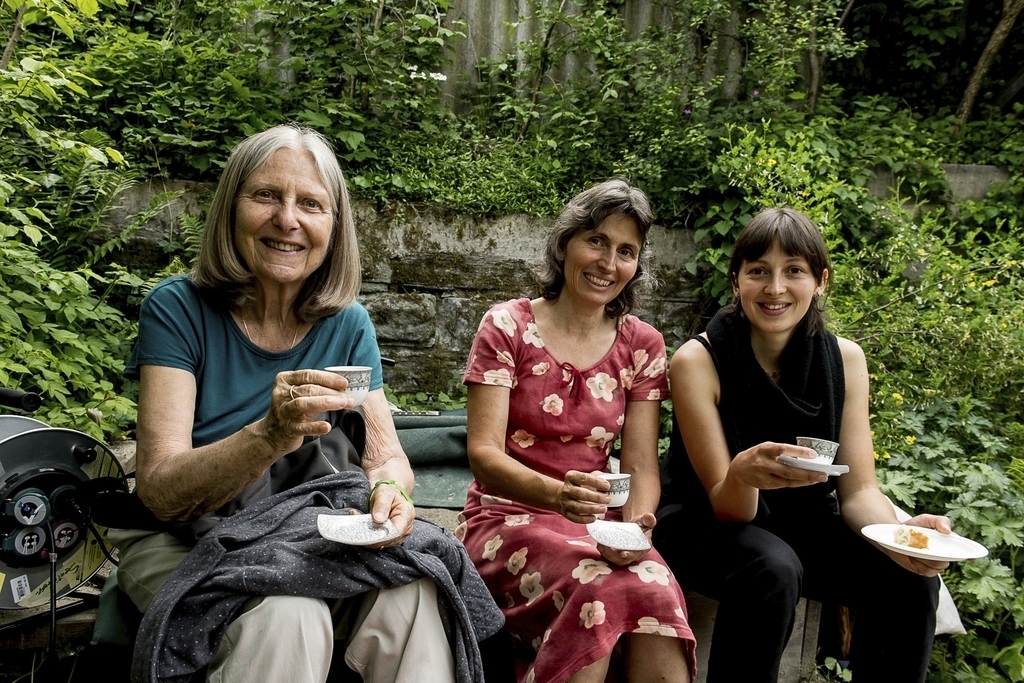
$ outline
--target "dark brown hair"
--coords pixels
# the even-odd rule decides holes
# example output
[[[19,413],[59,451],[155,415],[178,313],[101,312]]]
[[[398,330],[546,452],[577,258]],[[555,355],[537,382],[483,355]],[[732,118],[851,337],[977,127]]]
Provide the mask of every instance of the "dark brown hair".
[[[826,245],[818,228],[807,216],[791,208],[765,208],[751,219],[741,232],[732,250],[728,270],[730,284],[735,286],[743,261],[756,261],[777,244],[786,255],[805,259],[817,283],[821,284],[826,270],[832,272]],[[819,335],[825,333],[824,294],[816,297],[805,316],[807,335]],[[728,314],[743,315],[739,300],[734,299],[725,310]]]

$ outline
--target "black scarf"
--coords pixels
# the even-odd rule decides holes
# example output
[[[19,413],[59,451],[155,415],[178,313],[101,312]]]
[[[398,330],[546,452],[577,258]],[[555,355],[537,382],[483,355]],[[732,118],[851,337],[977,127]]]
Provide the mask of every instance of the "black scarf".
[[[841,353],[834,334],[808,335],[803,324],[796,330],[780,359],[781,380],[777,385],[756,361],[751,344],[749,323],[744,316],[719,311],[707,326],[706,333],[721,385],[719,412],[731,456],[765,441],[795,444],[797,435],[838,441],[845,395],[845,378]],[[678,427],[674,420],[671,448],[664,467],[665,478],[663,504],[709,515],[713,514],[706,494],[689,461]],[[835,481],[831,479],[828,483],[794,489],[783,489],[760,492],[758,517],[807,513],[808,506],[828,505],[828,494]]]

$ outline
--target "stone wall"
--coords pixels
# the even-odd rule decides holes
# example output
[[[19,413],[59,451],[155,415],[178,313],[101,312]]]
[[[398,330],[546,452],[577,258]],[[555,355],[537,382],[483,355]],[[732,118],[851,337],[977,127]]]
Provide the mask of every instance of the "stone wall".
[[[477,325],[486,310],[493,304],[516,297],[537,295],[533,275],[553,220],[519,215],[479,219],[436,209],[394,205],[379,214],[366,204],[356,203],[355,214],[362,251],[363,277],[362,299],[375,323],[382,352],[399,363],[386,372],[388,384],[400,391],[447,389],[449,381],[463,368]],[[670,345],[678,345],[687,335],[694,320],[694,284],[683,267],[695,252],[691,231],[654,227],[649,238],[655,255],[653,272],[663,282],[640,315],[663,331]]]
[[[384,370],[387,383],[399,392],[447,390],[463,367],[476,328],[484,312],[495,303],[521,296],[537,296],[532,274],[541,255],[552,220],[526,216],[472,217],[422,205],[392,204],[379,211],[366,202],[353,203],[361,250],[363,283],[361,298],[376,325],[382,355],[398,360],[396,367]],[[692,231],[654,226],[650,235],[654,273],[661,284],[638,315],[662,331],[670,348],[680,345],[696,330],[698,297],[694,293],[699,284],[684,268],[696,251]],[[112,217],[115,225],[123,224],[124,217],[147,207],[151,197],[163,191],[181,191],[183,196],[140,233],[127,265],[161,266],[164,256],[156,243],[178,229],[178,216],[184,211],[195,213],[208,202],[209,187],[178,181],[153,181],[139,184],[124,197],[121,215]],[[950,202],[981,198],[993,184],[1007,180],[1006,172],[994,167],[949,165]],[[879,172],[871,191],[878,196],[888,196],[895,180]]]

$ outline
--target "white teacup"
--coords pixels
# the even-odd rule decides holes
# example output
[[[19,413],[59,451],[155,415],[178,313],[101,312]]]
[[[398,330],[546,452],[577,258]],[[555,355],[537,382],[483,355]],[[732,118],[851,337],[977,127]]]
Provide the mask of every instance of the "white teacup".
[[[333,366],[325,368],[326,371],[338,374],[346,378],[349,383],[345,391],[354,401],[355,406],[360,406],[368,394],[371,376],[371,368],[367,366]]]
[[[620,507],[625,504],[629,496],[631,475],[626,473],[598,473],[597,476],[609,482],[611,488],[607,492],[610,498],[608,508]]]
[[[824,439],[798,436],[796,440],[798,446],[810,448],[818,454],[817,460],[828,464],[832,464],[836,455],[840,443]]]

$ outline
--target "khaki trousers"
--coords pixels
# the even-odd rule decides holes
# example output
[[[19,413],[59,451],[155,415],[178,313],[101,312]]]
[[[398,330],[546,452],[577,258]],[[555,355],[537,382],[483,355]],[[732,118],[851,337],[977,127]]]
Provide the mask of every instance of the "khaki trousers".
[[[269,681],[288,681],[296,683],[323,683],[327,677],[334,650],[335,630],[329,605],[322,599],[288,596],[253,597],[246,605],[243,613],[229,625],[222,643],[207,669],[208,683],[259,683]],[[429,579],[424,579],[393,589],[374,591],[364,597],[344,657],[347,665],[362,676],[364,683],[455,683],[454,661],[437,608],[436,585]],[[148,609],[157,591],[190,549],[169,534],[110,529],[109,535],[119,548],[118,585],[143,613]]]

